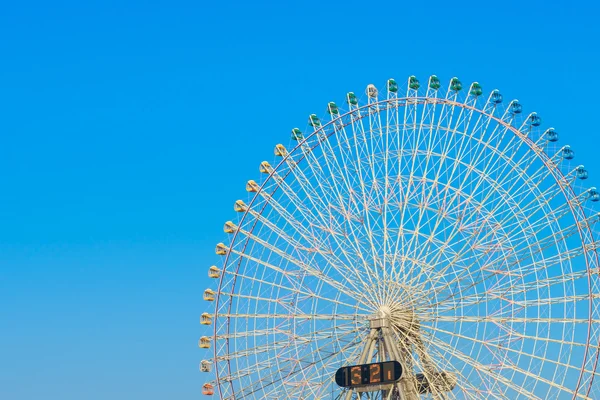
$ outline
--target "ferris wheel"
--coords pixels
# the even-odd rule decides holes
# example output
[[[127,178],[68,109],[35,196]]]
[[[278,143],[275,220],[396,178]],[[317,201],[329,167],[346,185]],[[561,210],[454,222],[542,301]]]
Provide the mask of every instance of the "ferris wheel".
[[[384,91],[370,84],[363,95],[347,94],[343,105],[329,102],[326,117],[309,116],[307,129],[293,128],[289,145],[276,144],[273,162],[261,162],[255,178],[247,182],[248,199],[234,201],[235,218],[223,225],[229,239],[215,248],[222,261],[208,270],[216,285],[203,293],[211,308],[201,316],[204,333],[198,345],[206,352],[199,367],[206,378],[202,393],[224,399],[600,399],[600,380],[597,376],[600,346],[599,213],[593,209],[600,193],[587,185],[588,171],[574,161],[574,150],[560,142],[557,129],[544,127],[537,113],[524,113],[519,100],[505,101],[497,89],[485,95],[478,82],[466,87],[455,77],[444,91],[435,75],[423,85],[412,75],[403,86],[389,78]]]

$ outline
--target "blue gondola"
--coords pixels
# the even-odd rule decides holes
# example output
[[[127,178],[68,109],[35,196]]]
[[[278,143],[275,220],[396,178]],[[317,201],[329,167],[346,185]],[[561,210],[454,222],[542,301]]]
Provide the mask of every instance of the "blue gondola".
[[[589,198],[592,202],[596,202],[600,201],[600,193],[595,187],[591,187],[589,191]]]
[[[546,139],[550,142],[557,142],[558,140],[558,132],[553,128],[549,128],[544,134]]]
[[[568,146],[564,146],[561,150],[561,157],[563,157],[565,159],[570,160],[574,158],[575,152],[567,145]]]
[[[509,107],[509,112],[513,114],[520,114],[522,111],[522,106],[519,102],[518,100],[514,100],[510,102]]]
[[[541,117],[538,116],[537,113],[533,112],[528,117],[528,123],[532,126],[537,127],[537,126],[541,125],[542,122]]]
[[[583,180],[588,179],[588,172],[584,167],[583,165],[579,166],[578,166],[575,171],[576,173],[576,177],[579,179]]]
[[[490,102],[496,104],[498,104],[502,102],[503,101],[503,97],[499,90],[496,89],[492,91],[490,97]]]

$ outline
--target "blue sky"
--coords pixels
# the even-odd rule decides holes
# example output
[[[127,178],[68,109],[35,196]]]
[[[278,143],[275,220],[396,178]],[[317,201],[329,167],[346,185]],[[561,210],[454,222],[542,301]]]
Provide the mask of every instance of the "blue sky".
[[[506,99],[519,98],[526,112],[537,111],[546,126],[555,126],[591,174],[590,183],[600,186],[600,168],[597,162],[600,135],[596,122],[600,99],[595,95],[600,59],[597,2],[492,2],[410,2],[306,1],[295,4],[252,2],[51,2],[5,2],[0,13],[0,281],[0,399],[198,399],[203,380],[196,367],[202,356],[195,343],[202,332],[197,320],[205,307],[200,295],[209,282],[205,270],[215,261],[214,244],[224,239],[222,223],[233,217],[232,202],[245,197],[244,182],[258,176],[258,163],[271,159],[275,143],[288,143],[290,128],[305,125],[309,113],[324,114],[327,101],[342,101],[346,91],[362,92],[368,83],[382,84],[391,76],[402,82],[412,73],[423,80],[435,73],[445,82],[457,75],[463,82],[480,81],[485,91],[499,87]]]

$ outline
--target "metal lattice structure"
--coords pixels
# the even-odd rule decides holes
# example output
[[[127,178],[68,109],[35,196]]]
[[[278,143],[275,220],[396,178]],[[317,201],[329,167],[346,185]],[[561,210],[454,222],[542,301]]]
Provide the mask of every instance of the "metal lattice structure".
[[[557,130],[541,128],[541,119],[535,112],[525,116],[518,101],[505,102],[497,89],[485,97],[477,82],[463,90],[460,80],[453,78],[445,92],[434,75],[422,86],[414,76],[407,80],[405,96],[392,78],[383,92],[370,84],[362,100],[348,92],[344,107],[329,102],[323,122],[313,113],[306,132],[293,128],[291,146],[276,145],[274,162],[260,163],[261,178],[247,182],[248,200],[235,202],[236,220],[224,224],[231,241],[216,246],[223,263],[208,270],[217,285],[203,295],[215,308],[201,317],[206,327],[200,345],[207,354],[200,367],[207,382],[203,391],[223,399],[344,399],[361,398],[504,399],[600,399],[597,375],[600,339],[598,213],[592,207],[600,198],[597,189],[584,186],[589,175],[583,166],[572,164],[574,150],[559,143]],[[395,358],[406,370],[397,388],[372,392],[341,389],[333,381],[334,372],[344,365]],[[438,379],[442,373],[453,377],[452,387]],[[381,318],[383,328],[373,324],[374,318]]]

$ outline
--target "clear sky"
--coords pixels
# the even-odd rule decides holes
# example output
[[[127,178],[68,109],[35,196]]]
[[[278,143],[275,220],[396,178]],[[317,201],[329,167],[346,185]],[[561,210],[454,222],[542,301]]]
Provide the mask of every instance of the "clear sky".
[[[478,80],[486,92],[499,87],[506,99],[519,98],[526,112],[537,111],[546,126],[554,126],[591,173],[590,183],[600,187],[598,108],[600,100],[597,94],[600,55],[600,8],[595,1],[543,1],[442,1],[305,1],[292,5],[287,2],[109,1],[3,2],[0,17],[0,400],[198,399],[203,381],[197,367],[202,355],[196,344],[203,331],[197,319],[206,307],[200,296],[209,282],[205,271],[215,261],[214,244],[223,240],[222,223],[233,217],[233,201],[247,197],[243,184],[258,176],[259,162],[273,159],[272,150],[276,143],[288,144],[290,128],[305,125],[309,113],[325,114],[327,101],[342,102],[346,91],[362,92],[369,82],[382,86],[390,76],[402,81],[414,73],[423,82],[434,73],[446,84],[455,75],[466,84]]]

